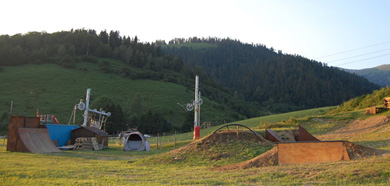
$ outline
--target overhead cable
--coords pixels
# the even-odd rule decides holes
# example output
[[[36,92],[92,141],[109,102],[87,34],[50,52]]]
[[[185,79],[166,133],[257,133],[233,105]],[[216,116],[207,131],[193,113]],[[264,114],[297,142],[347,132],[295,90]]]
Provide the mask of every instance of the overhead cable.
[[[376,46],[385,44],[390,43],[390,41],[385,41],[387,42],[383,42],[375,44],[362,47],[354,49],[344,51],[336,53],[323,56],[315,58],[316,60],[327,57],[332,56],[338,55],[341,54],[350,52],[366,48],[368,48]]]
[[[324,63],[331,63],[339,61],[344,61],[342,60],[350,59],[363,56],[367,55],[381,52],[390,50],[390,49],[383,49],[385,50],[381,50],[372,52],[359,55],[349,57],[335,60],[326,62]]]
[[[340,66],[352,63],[363,61],[367,60],[381,57],[390,55],[390,53],[388,54],[386,54],[378,56],[367,58],[359,60],[349,62],[336,65],[336,66]]]

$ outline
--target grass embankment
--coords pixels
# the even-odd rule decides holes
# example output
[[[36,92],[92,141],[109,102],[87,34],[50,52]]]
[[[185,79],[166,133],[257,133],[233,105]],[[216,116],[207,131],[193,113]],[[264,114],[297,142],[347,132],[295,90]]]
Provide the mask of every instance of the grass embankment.
[[[57,154],[46,155],[14,152],[5,152],[5,146],[0,143],[0,185],[140,185],[357,185],[388,185],[390,173],[390,156],[371,157],[371,158],[330,163],[303,165],[279,166],[221,171],[213,170],[214,167],[223,164],[235,163],[237,161],[227,162],[212,161],[208,164],[193,156],[198,152],[189,155],[193,160],[170,163],[169,162],[149,161],[165,155],[168,150],[173,148],[172,142],[165,144],[164,150],[153,150],[149,152],[123,152],[121,146],[110,142],[110,149],[99,151],[69,151]],[[253,125],[257,131],[269,126],[275,130],[283,128],[293,128],[300,124],[317,136],[327,133],[341,127],[349,125],[349,121],[363,117],[363,111],[347,112],[338,114],[328,115],[318,109],[271,116],[262,117],[241,122],[248,125]],[[384,140],[389,140],[390,133],[383,133],[380,137],[375,130],[367,134],[364,140],[374,145]],[[236,145],[232,151],[243,151],[237,157],[249,156],[256,148],[250,146],[239,149]],[[383,143],[380,149],[390,149],[390,143]],[[178,140],[181,146],[190,140]],[[224,149],[210,149],[220,151],[228,151]],[[381,114],[388,115],[389,111]],[[203,135],[209,133],[204,130]],[[197,159],[200,163],[196,164]],[[173,136],[165,136],[169,138]],[[242,161],[246,158],[238,160]]]

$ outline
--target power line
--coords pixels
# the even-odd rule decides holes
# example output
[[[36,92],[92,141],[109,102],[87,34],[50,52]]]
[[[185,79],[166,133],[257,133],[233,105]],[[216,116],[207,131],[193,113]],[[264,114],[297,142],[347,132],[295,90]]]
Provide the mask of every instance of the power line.
[[[385,50],[381,50],[368,53],[358,55],[345,58],[335,60],[327,62],[324,63],[331,63],[344,60],[349,59],[350,59],[363,56],[367,55],[381,52],[390,50],[390,49],[383,49]]]
[[[354,49],[344,51],[336,53],[323,56],[315,58],[316,59],[318,60],[319,59],[331,56],[333,56],[345,53],[354,51],[362,49],[371,47],[381,45],[388,43],[390,43],[390,41],[385,41],[387,42],[383,42],[375,44],[362,47]]]
[[[349,62],[345,63],[339,64],[336,66],[341,66],[347,64],[358,62],[367,60],[381,57],[390,55],[390,53],[388,54],[386,54],[378,56],[367,58],[359,60]]]

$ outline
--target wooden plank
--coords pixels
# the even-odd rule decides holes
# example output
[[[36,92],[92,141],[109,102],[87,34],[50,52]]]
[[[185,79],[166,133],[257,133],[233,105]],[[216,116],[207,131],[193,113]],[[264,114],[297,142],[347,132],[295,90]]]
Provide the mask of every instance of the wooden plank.
[[[61,150],[74,150],[75,149],[75,145],[65,145],[67,146],[57,147]]]
[[[94,150],[100,150],[97,142],[96,138],[91,138],[91,140],[93,147]]]

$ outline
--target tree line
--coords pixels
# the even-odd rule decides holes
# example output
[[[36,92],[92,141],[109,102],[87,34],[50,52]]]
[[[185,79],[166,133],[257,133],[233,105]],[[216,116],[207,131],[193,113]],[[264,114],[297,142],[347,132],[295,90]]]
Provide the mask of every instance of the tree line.
[[[180,58],[163,54],[160,47],[156,47],[154,43],[139,43],[137,36],[131,38],[128,36],[121,36],[119,31],[112,31],[108,32],[104,30],[97,34],[95,30],[75,29],[77,30],[63,31],[50,34],[43,32],[30,32],[26,34],[17,34],[12,36],[4,35],[0,35],[0,65],[4,66],[32,64],[55,63],[72,68],[76,62],[80,61],[83,57],[88,60],[85,56],[107,58],[113,58],[118,59],[127,64],[140,68],[149,69],[153,71],[160,71],[164,69],[172,70],[178,72],[183,67],[183,63]]]

